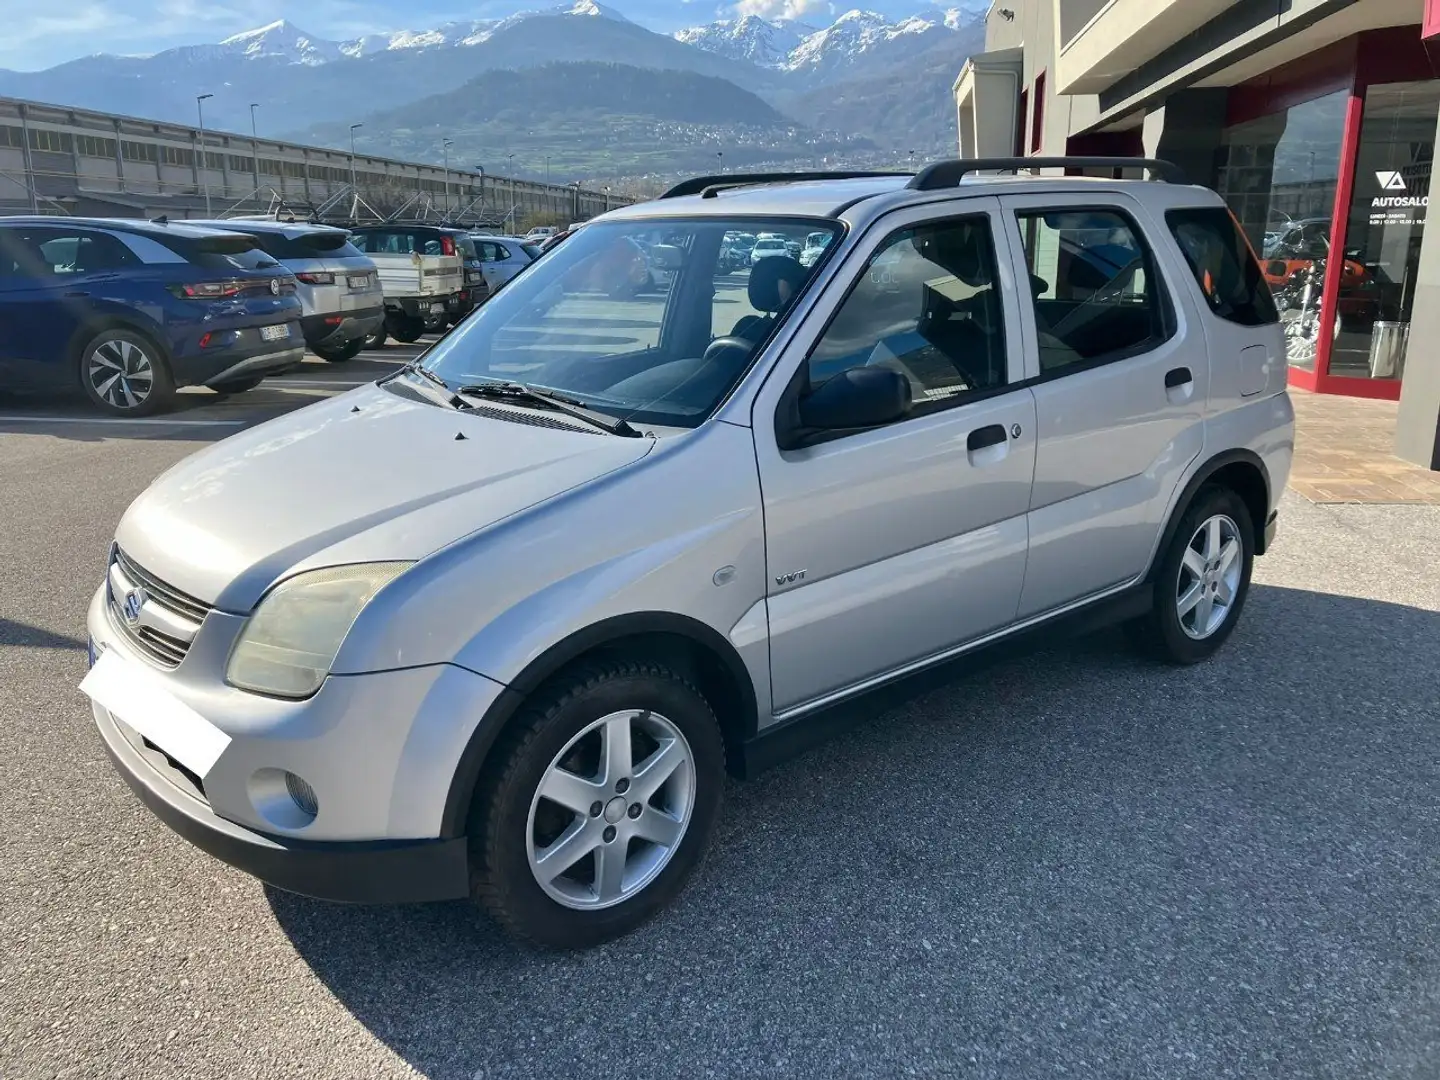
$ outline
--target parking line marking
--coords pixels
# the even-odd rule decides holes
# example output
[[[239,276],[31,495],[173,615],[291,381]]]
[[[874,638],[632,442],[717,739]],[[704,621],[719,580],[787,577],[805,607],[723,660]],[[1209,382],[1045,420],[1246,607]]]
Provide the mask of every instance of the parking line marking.
[[[353,388],[366,385],[376,380],[367,380],[359,382],[347,381],[295,380],[282,377],[264,380],[266,387],[276,389],[287,387],[304,388]]]
[[[21,422],[38,423],[106,425],[201,426],[241,426],[251,422],[247,420],[206,420],[150,418],[93,418],[21,415],[0,415],[0,423]]]

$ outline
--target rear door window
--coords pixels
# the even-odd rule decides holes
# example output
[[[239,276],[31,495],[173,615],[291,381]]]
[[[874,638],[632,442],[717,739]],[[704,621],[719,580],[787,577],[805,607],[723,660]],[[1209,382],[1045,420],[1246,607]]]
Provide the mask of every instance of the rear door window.
[[[1167,211],[1166,221],[1211,311],[1222,319],[1243,326],[1259,326],[1277,323],[1279,318],[1273,298],[1248,242],[1228,210],[1222,207],[1210,207]]]
[[[34,279],[77,276],[141,266],[142,262],[121,242],[108,234],[42,227],[15,231],[11,234],[12,242],[7,246],[13,257],[7,272],[13,276]]]
[[[1048,376],[1133,356],[1155,348],[1171,336],[1170,308],[1153,261],[1137,226],[1119,209],[1058,209],[1019,212],[1018,221],[1026,258],[1035,313],[1041,376]]]

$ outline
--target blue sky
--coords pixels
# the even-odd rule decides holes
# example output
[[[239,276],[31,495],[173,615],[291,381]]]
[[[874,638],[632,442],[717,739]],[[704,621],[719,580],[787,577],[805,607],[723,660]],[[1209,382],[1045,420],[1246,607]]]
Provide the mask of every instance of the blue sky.
[[[54,6],[22,0],[0,0],[7,30],[0,38],[0,67],[32,71],[95,52],[148,53],[179,45],[217,41],[231,34],[283,18],[322,38],[344,39],[383,30],[428,28],[450,20],[499,17],[523,10],[555,6],[560,0],[293,0],[65,0]],[[764,15],[797,15],[823,23],[829,15],[860,6],[892,16],[907,15],[936,5],[936,0],[736,0],[617,0],[609,5],[651,29],[668,31],[730,15],[738,8]]]

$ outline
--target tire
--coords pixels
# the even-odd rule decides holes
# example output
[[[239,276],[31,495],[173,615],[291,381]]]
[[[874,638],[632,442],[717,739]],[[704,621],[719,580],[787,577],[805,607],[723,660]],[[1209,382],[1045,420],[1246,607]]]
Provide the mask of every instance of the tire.
[[[385,347],[388,337],[388,332],[386,323],[382,323],[375,331],[368,335],[363,340],[363,348],[368,350],[375,349],[380,349]]]
[[[707,851],[720,806],[724,773],[724,749],[716,717],[703,696],[684,675],[655,662],[607,660],[582,663],[548,684],[515,717],[482,777],[471,810],[469,833],[472,894],[510,933],[546,948],[586,948],[620,937],[639,927],[680,893]],[[608,748],[620,742],[609,734],[623,730],[633,738],[629,765],[672,762],[672,770],[653,793],[641,787],[645,773],[605,765]],[[559,869],[542,886],[538,864],[548,853]],[[540,793],[547,777],[552,788],[572,800],[570,809]],[[606,867],[632,881],[603,875]],[[646,835],[671,841],[655,844]]]
[[[312,351],[323,360],[332,363],[342,363],[354,359],[366,346],[368,338],[356,338],[337,346],[315,346]]]
[[[85,343],[79,351],[76,372],[82,389],[93,406],[111,416],[134,417],[148,416],[169,409],[173,403],[176,388],[165,351],[146,336],[124,329],[110,328],[101,331]]]
[[[409,344],[413,343],[421,337],[425,331],[425,323],[423,319],[404,315],[395,315],[387,317],[385,329],[389,336],[402,343]]]
[[[1161,555],[1154,575],[1152,612],[1126,626],[1132,640],[1145,654],[1174,665],[1192,665],[1210,658],[1225,644],[1239,622],[1248,593],[1254,561],[1255,533],[1252,517],[1243,499],[1229,488],[1203,487],[1184,514],[1169,545]],[[1234,555],[1226,557],[1232,541],[1236,546]]]
[[[213,384],[210,388],[219,394],[228,395],[246,392],[259,386],[264,381],[264,375],[233,379],[221,384]]]

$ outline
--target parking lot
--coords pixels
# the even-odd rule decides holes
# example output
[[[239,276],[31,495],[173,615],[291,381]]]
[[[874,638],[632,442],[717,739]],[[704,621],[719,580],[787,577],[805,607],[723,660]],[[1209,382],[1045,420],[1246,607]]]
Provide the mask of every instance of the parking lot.
[[[1317,506],[1291,493],[1237,635],[1214,663],[1179,672],[1136,660],[1113,632],[1003,663],[873,721],[747,784],[731,783],[715,851],[682,901],[637,935],[584,955],[541,954],[516,945],[465,903],[406,909],[334,907],[273,891],[201,854],[161,826],[112,772],[77,687],[85,670],[84,612],[122,510],[162,470],[203,444],[379,375],[419,351],[394,347],[341,366],[316,362],[232,399],[189,390],[174,416],[101,422],[71,403],[0,400],[0,814],[7,830],[0,867],[0,1077],[647,1077],[1427,1077],[1440,1073],[1440,945],[1436,933],[1440,844],[1440,506]]]

